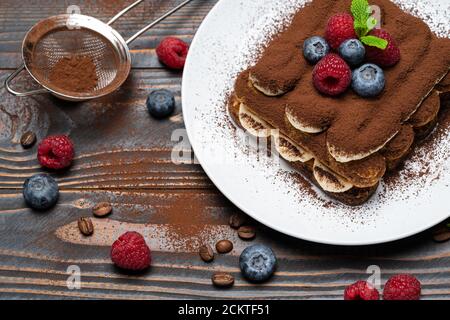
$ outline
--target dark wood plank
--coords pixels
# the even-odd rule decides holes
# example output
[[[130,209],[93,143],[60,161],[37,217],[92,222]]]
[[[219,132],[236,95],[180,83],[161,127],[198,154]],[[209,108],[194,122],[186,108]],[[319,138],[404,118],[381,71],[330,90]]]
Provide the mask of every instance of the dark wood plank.
[[[357,279],[366,277],[365,270],[369,265],[375,264],[381,267],[383,280],[397,272],[413,273],[420,278],[424,286],[424,298],[438,298],[449,294],[449,262],[450,248],[449,244],[438,245],[431,242],[429,235],[425,234],[393,244],[372,247],[350,248],[339,248],[313,244],[286,237],[258,225],[258,241],[273,247],[280,260],[277,274],[270,282],[259,286],[250,285],[240,277],[237,265],[238,255],[247,244],[238,239],[235,233],[227,225],[228,216],[237,210],[215,191],[141,191],[137,192],[113,191],[85,191],[69,190],[63,192],[61,200],[56,208],[45,214],[32,212],[23,206],[19,191],[2,191],[1,212],[2,222],[0,257],[0,292],[9,297],[14,297],[14,292],[23,289],[30,295],[45,290],[58,296],[103,297],[125,298],[132,294],[137,297],[184,298],[340,298],[345,285]],[[150,271],[140,276],[129,276],[121,273],[112,266],[108,258],[109,244],[123,230],[138,230],[146,235],[154,251],[154,265]],[[173,214],[167,207],[181,207],[180,202],[187,207],[186,214],[195,214],[192,223],[184,225],[180,234],[191,238],[189,242],[208,242],[212,244],[217,240],[225,237],[233,240],[235,248],[231,255],[221,256],[211,265],[203,263],[189,245],[179,241],[173,241],[176,237],[165,237],[166,225],[174,222]],[[78,233],[74,222],[80,216],[90,216],[91,204],[101,200],[108,200],[114,203],[114,214],[108,219],[95,219],[96,233],[93,238],[83,238]],[[214,270],[223,270],[233,273],[237,278],[236,286],[231,290],[226,291],[213,289],[208,278]],[[65,289],[66,270],[69,265],[79,265],[82,271],[83,289],[75,292]],[[203,219],[208,222],[206,227],[213,232],[188,234],[187,228],[196,228]]]
[[[270,282],[256,287],[243,280],[237,267],[239,254],[248,243],[241,241],[227,225],[228,216],[237,210],[215,191],[149,191],[129,192],[68,190],[62,193],[61,201],[56,208],[45,214],[34,213],[23,206],[20,193],[16,191],[2,191],[1,212],[2,220],[0,238],[0,292],[6,297],[40,296],[107,298],[175,298],[327,298],[340,299],[345,285],[361,278],[366,278],[365,271],[368,266],[374,264],[380,266],[384,282],[392,274],[403,272],[413,273],[421,279],[424,289],[424,298],[445,298],[450,292],[449,244],[438,245],[431,242],[429,235],[425,234],[393,244],[372,247],[350,248],[340,248],[313,244],[286,237],[258,225],[257,242],[272,246],[280,259],[277,274]],[[154,264],[150,271],[142,275],[132,276],[121,273],[112,266],[109,260],[109,245],[122,230],[136,230],[145,234],[154,252]],[[204,264],[190,245],[178,240],[183,236],[190,237],[189,243],[206,242],[213,244],[220,238],[231,238],[235,244],[235,250],[229,255],[218,257],[213,264]],[[114,204],[114,214],[108,219],[94,220],[96,232],[93,238],[83,238],[79,234],[74,223],[79,216],[90,216],[91,204],[101,200],[111,200]],[[195,214],[191,224],[183,224],[179,237],[167,236],[165,226],[174,220],[168,207],[181,207],[180,203],[187,205],[186,214]],[[210,284],[209,277],[216,270],[230,271],[238,280],[232,290],[216,290]],[[67,269],[71,264],[81,267],[83,286],[81,290],[70,291],[66,287]],[[202,233],[203,228],[196,224],[203,219],[207,222],[208,232]],[[186,229],[199,228],[199,233],[190,234]],[[198,204],[189,208],[193,200]]]
[[[245,281],[238,271],[238,255],[249,243],[241,241],[227,223],[230,215],[240,211],[219,193],[196,163],[175,164],[172,160],[172,151],[184,129],[180,104],[181,74],[161,69],[152,49],[164,35],[176,35],[190,41],[201,20],[216,1],[199,0],[150,32],[136,44],[133,52],[135,69],[121,90],[106,98],[81,104],[66,103],[46,95],[30,98],[13,98],[0,87],[0,297],[8,299],[26,298],[71,299],[133,299],[232,298],[341,299],[345,285],[367,277],[366,268],[371,265],[381,266],[383,282],[391,275],[402,272],[413,273],[423,282],[424,299],[450,298],[450,243],[437,244],[432,241],[429,232],[396,243],[367,247],[337,247],[314,244],[284,236],[254,222],[258,231],[256,242],[272,246],[280,259],[276,275],[270,282],[256,286]],[[40,139],[50,134],[68,133],[75,142],[77,152],[75,164],[68,172],[54,174],[61,187],[61,199],[55,208],[45,213],[36,213],[26,207],[21,196],[21,186],[25,178],[42,171],[36,159],[36,147],[24,151],[19,144],[20,135],[27,130],[34,130]],[[19,62],[20,41],[27,29],[37,20],[64,11],[67,4],[62,1],[31,1],[2,1],[0,12],[0,79],[4,78]],[[154,252],[154,266],[143,275],[127,275],[114,268],[109,259],[109,249],[113,240],[124,230],[137,230],[145,234]],[[167,88],[175,92],[177,99],[177,112],[169,120],[155,121],[148,115],[145,105],[146,96],[153,88]],[[128,35],[178,1],[146,1],[146,5],[116,24],[117,29]],[[96,230],[93,238],[82,238],[75,224],[79,216],[91,216],[91,206],[100,201],[110,201],[114,206],[114,213],[106,219],[94,219]],[[218,257],[212,264],[204,264],[197,255],[196,249],[200,243],[213,243],[222,238],[232,239],[236,248],[231,254]],[[109,1],[79,2],[81,9],[104,20],[132,1]],[[219,290],[211,286],[210,277],[213,271],[230,271],[237,279],[234,289]],[[81,268],[82,290],[69,290],[66,285],[67,267],[77,265]],[[32,86],[32,81],[24,77],[17,84],[25,87]],[[186,154],[192,157],[189,147],[182,147]]]
[[[80,104],[67,103],[47,96],[42,96],[26,99],[18,99],[9,95],[2,88],[0,99],[0,115],[4,127],[3,134],[6,139],[0,141],[0,188],[20,188],[25,177],[41,171],[33,149],[24,151],[20,145],[20,138],[23,132],[30,130],[37,132],[38,140],[50,134],[64,133],[70,135],[76,143],[77,156],[71,171],[58,177],[62,187],[80,188],[135,187],[139,188],[188,187],[208,188],[212,185],[202,172],[198,165],[188,164],[182,166],[172,162],[172,150],[175,145],[179,145],[188,157],[191,152],[190,148],[184,148],[177,142],[182,138],[187,139],[183,126],[180,103],[180,82],[178,74],[159,69],[150,71],[135,70],[122,88],[107,98]],[[154,88],[166,88],[171,90],[177,95],[177,111],[168,121],[156,121],[149,116],[145,103],[148,93]],[[170,180],[165,179],[167,173],[173,174]],[[31,81],[25,82],[31,85]]]

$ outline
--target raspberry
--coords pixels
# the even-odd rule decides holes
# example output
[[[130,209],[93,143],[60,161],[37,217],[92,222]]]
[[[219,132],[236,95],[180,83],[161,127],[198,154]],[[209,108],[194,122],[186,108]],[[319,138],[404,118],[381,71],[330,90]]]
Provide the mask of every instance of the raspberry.
[[[343,13],[332,16],[328,21],[326,29],[325,37],[328,43],[332,49],[337,50],[339,47],[345,40],[358,38],[354,29],[354,20],[351,14]]]
[[[151,263],[151,252],[145,241],[144,237],[140,234],[136,232],[126,232],[117,239],[113,244],[111,250],[111,259],[120,268],[133,271],[140,271],[149,267]]]
[[[346,90],[351,83],[352,75],[351,69],[341,57],[336,54],[328,54],[316,65],[313,71],[313,83],[317,90],[324,94],[335,96],[340,94]]]
[[[64,135],[58,136],[50,136],[46,138],[39,144],[37,157],[40,164],[44,167],[57,170],[66,168],[70,166],[73,160],[74,156],[74,147],[72,142],[68,137]]]
[[[385,50],[380,49],[376,47],[366,46],[366,56],[367,60],[380,66],[381,67],[389,67],[394,65],[399,62],[401,56],[400,51],[395,41],[390,34],[386,31],[382,29],[374,29],[368,34],[387,40],[389,44]]]
[[[181,40],[177,38],[173,37],[167,37],[159,44],[156,50],[159,60],[171,69],[180,70],[184,68],[185,63],[189,48],[188,44]]]
[[[400,274],[392,277],[388,280],[384,287],[383,296],[384,300],[419,300],[421,292],[421,285],[419,281],[414,277],[410,275],[406,274]]]
[[[344,300],[379,300],[379,293],[377,289],[375,288],[369,283],[365,281],[357,281],[357,282],[347,287],[344,292]]]

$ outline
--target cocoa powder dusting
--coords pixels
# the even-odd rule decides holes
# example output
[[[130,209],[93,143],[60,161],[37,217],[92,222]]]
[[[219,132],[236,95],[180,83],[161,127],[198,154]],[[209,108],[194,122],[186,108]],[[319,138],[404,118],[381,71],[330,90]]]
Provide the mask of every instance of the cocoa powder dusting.
[[[52,69],[49,78],[50,82],[54,86],[65,91],[81,93],[84,93],[92,91],[98,86],[98,77],[96,71],[96,66],[92,58],[84,55],[70,55],[59,60]]]
[[[179,248],[181,247],[190,252],[196,252],[203,244],[210,244],[213,226],[218,226],[223,225],[223,221],[213,213],[206,210],[208,207],[209,200],[201,195],[192,196],[192,194],[181,194],[177,196],[171,196],[170,203],[167,207],[162,208],[152,217],[152,222],[160,224],[167,228],[167,232],[165,233],[167,244],[173,247]],[[213,207],[215,203],[209,203]],[[197,198],[202,196],[202,199]]]
[[[412,126],[408,125],[404,125],[394,139],[393,139],[387,144],[382,152],[385,156],[394,155],[402,156],[405,152],[412,144],[414,142],[415,136]]]
[[[417,148],[415,148],[409,158],[414,158],[417,160],[419,169],[415,168],[409,169],[402,168],[402,171],[394,171],[385,176],[384,181],[388,187],[393,187],[397,185],[400,175],[406,177],[406,181],[417,181],[417,179],[429,175],[430,165],[428,159],[422,159],[419,155],[421,151],[427,154],[432,154],[436,146],[436,142],[441,140],[448,134],[448,130],[450,130],[450,114],[449,101],[442,99],[441,102],[441,108],[438,115],[438,125],[432,135],[424,140],[418,143]],[[435,180],[440,176],[438,176]]]
[[[450,40],[436,37],[423,21],[403,11],[388,0],[375,0],[372,4],[380,6],[383,12],[382,27],[392,34],[400,48],[402,56],[400,62],[395,66],[384,70],[386,78],[386,89],[380,96],[372,99],[361,98],[350,90],[337,98],[324,96],[318,93],[312,83],[312,66],[303,58],[301,49],[305,39],[314,35],[324,35],[328,18],[332,15],[341,12],[350,12],[351,0],[334,1],[314,0],[297,13],[289,26],[271,40],[257,63],[240,75],[235,87],[236,94],[244,101],[249,109],[282,131],[288,132],[285,122],[285,107],[289,107],[301,122],[315,126],[328,128],[325,132],[316,136],[297,136],[295,142],[310,147],[311,151],[321,159],[326,159],[328,154],[321,141],[325,141],[335,147],[339,152],[354,154],[369,152],[382,146],[400,130],[401,126],[449,69],[450,61]],[[286,94],[279,97],[268,97],[250,88],[248,80],[250,73],[258,78],[258,84],[271,88],[275,86],[284,88],[294,82],[295,86]],[[371,165],[363,160],[362,165],[367,168]],[[295,58],[285,60],[293,55]]]

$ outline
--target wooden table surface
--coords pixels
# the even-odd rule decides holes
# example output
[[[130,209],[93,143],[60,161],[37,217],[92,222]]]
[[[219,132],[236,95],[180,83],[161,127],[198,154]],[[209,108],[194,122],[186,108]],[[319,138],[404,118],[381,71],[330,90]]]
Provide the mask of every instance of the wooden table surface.
[[[173,164],[170,151],[177,142],[170,138],[174,130],[183,128],[180,100],[181,73],[167,71],[158,61],[153,49],[163,37],[173,35],[190,42],[197,28],[217,0],[197,0],[143,36],[132,46],[133,68],[130,78],[119,91],[106,98],[81,104],[66,103],[48,95],[25,98],[12,97],[0,86],[0,299],[76,298],[109,299],[204,299],[208,298],[291,299],[341,299],[345,285],[368,277],[366,270],[371,264],[381,267],[382,282],[395,273],[412,273],[422,281],[424,299],[450,298],[450,243],[434,243],[429,231],[395,243],[366,247],[338,247],[315,244],[287,237],[255,223],[258,231],[255,243],[265,243],[273,248],[279,259],[278,271],[270,282],[254,286],[241,278],[238,266],[238,255],[250,243],[242,242],[228,225],[229,215],[239,212],[215,187],[197,164]],[[36,159],[36,147],[24,151],[19,142],[22,133],[28,130],[36,132],[39,139],[52,134],[69,134],[76,146],[76,160],[69,172],[55,174],[61,189],[61,197],[57,206],[47,213],[35,213],[25,206],[21,193],[24,179],[42,171]],[[69,1],[25,0],[2,0],[0,7],[0,81],[21,63],[21,42],[28,29],[40,19],[66,11]],[[109,260],[110,245],[123,230],[138,230],[146,235],[153,250],[153,267],[142,275],[128,275],[116,269]],[[126,38],[159,14],[180,1],[168,0],[149,0],[114,25]],[[156,121],[149,117],[145,105],[146,96],[154,88],[165,88],[173,91],[177,98],[177,113],[168,120]],[[110,201],[115,211],[108,219],[94,219],[96,230],[92,238],[81,237],[76,226],[77,218],[91,215],[91,207],[99,201]],[[79,6],[82,12],[106,21],[132,0],[70,1]],[[202,263],[195,249],[197,243],[206,241],[212,244],[222,238],[232,239],[236,248],[231,254],[220,256],[211,264]],[[237,278],[233,289],[222,290],[212,287],[210,277],[214,271],[229,271]],[[66,284],[69,266],[78,266],[81,271],[82,288],[78,290],[69,290]],[[25,75],[16,85],[26,87],[33,84]]]

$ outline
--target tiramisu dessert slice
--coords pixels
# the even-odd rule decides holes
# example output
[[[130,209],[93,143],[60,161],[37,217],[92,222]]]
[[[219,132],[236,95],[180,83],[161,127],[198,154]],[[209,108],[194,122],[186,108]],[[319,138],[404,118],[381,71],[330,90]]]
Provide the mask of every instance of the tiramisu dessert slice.
[[[361,205],[369,199],[388,170],[395,170],[415,146],[416,141],[427,136],[435,127],[440,107],[449,102],[450,81],[448,76],[450,65],[450,39],[437,38],[424,22],[403,11],[388,0],[373,0],[372,5],[378,6],[381,18],[372,16],[373,8],[366,0],[313,0],[294,16],[292,23],[270,41],[255,65],[244,71],[238,76],[229,105],[230,114],[236,123],[255,136],[265,137],[272,136],[279,154],[329,195],[348,205]]]

